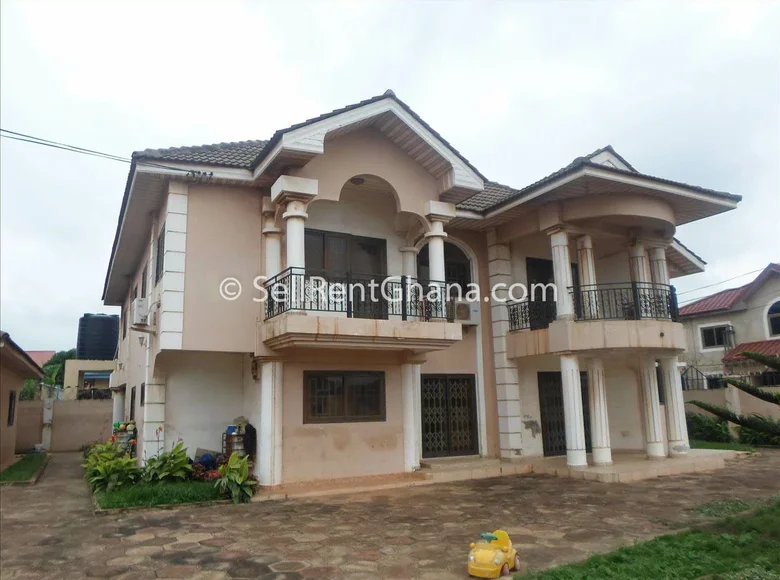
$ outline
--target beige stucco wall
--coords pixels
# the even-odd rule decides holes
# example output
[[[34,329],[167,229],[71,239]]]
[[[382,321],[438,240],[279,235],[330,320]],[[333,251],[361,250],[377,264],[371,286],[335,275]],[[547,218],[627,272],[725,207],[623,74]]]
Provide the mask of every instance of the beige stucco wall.
[[[244,358],[241,354],[205,352],[176,352],[166,360],[167,372],[164,437],[166,450],[171,448],[181,437],[190,456],[194,457],[197,447],[221,452],[221,435],[236,417],[249,414],[243,407]]]
[[[325,478],[339,478],[403,472],[403,439],[400,365],[397,354],[380,352],[360,354],[334,351],[329,353],[302,353],[300,362],[285,362],[283,372],[283,481],[287,483]],[[386,420],[382,422],[330,424],[303,424],[303,374],[305,370],[369,370],[385,372]]]
[[[112,371],[115,367],[115,361],[111,360],[87,360],[73,359],[65,361],[63,400],[76,400],[78,388],[83,384],[83,373],[95,371]],[[107,381],[100,380],[95,383],[95,388],[108,388]],[[121,336],[121,327],[120,329],[120,338]]]
[[[257,189],[217,186],[190,186],[188,191],[187,238],[184,295],[184,332],[182,345],[184,350],[231,352],[254,352],[256,324],[261,312],[261,304],[252,300],[260,294],[252,285],[252,281],[261,273],[262,237],[261,195]],[[219,284],[229,276],[239,280],[243,287],[242,296],[232,302],[220,297]]]
[[[26,452],[34,448],[36,444],[42,443],[43,411],[43,401],[39,399],[30,401],[21,401],[17,403],[16,440],[15,451],[18,453]]]
[[[52,421],[51,451],[55,452],[78,451],[83,444],[96,441],[107,441],[112,432],[112,400],[61,400],[54,401]]]
[[[410,156],[380,133],[372,129],[364,129],[325,142],[325,153],[313,159],[303,167],[292,172],[296,176],[319,179],[318,200],[338,200],[344,184],[353,176],[366,174],[378,176],[391,184],[397,194],[398,210],[421,215],[425,214],[425,203],[429,201],[438,201],[438,184],[436,179]]]
[[[3,359],[3,364],[0,368],[0,466],[5,466],[13,461],[15,450],[17,431],[17,422],[18,410],[15,414],[15,419],[12,425],[8,426],[9,410],[9,399],[11,391],[15,391],[16,395],[17,407],[19,395],[24,384],[24,377],[11,367],[6,365],[6,361]]]

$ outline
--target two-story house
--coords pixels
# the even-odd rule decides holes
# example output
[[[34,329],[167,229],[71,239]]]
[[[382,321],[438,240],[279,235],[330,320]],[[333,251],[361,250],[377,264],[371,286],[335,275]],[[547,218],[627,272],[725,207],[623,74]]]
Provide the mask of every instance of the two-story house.
[[[740,287],[724,290],[699,299],[680,307],[680,317],[685,329],[688,348],[682,359],[687,365],[684,375],[684,386],[691,389],[716,388],[722,385],[721,377],[732,375],[749,376],[759,386],[771,386],[780,385],[780,375],[739,355],[743,352],[750,351],[770,355],[780,355],[780,264],[770,263],[753,281]]]
[[[641,451],[654,459],[688,452],[678,358],[686,343],[670,278],[703,271],[703,262],[673,238],[677,226],[736,208],[741,197],[642,174],[607,146],[520,190],[491,181],[390,91],[276,132],[269,140],[143,151],[133,154],[104,290],[104,304],[121,307],[128,329],[120,334],[118,364],[111,381],[125,416],[139,425],[139,457],[148,457],[182,438],[189,449],[219,449],[221,434],[237,416],[245,416],[258,432],[256,472],[262,485],[409,472],[431,457],[474,455],[512,460],[545,455],[564,455],[573,469],[612,463],[612,451]],[[510,285],[553,282],[558,294],[531,300]],[[457,301],[435,290],[454,283],[482,290]],[[371,286],[372,281],[386,290],[378,299],[342,289]]]

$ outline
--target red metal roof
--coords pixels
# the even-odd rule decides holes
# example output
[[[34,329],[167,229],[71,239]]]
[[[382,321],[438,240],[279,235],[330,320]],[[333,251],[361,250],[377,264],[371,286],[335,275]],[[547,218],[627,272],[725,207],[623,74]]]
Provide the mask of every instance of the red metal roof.
[[[37,364],[42,367],[54,356],[55,352],[54,350],[31,350],[26,352],[35,362]]]
[[[684,306],[680,307],[680,316],[691,316],[731,309],[738,301],[746,298],[761,286],[769,275],[780,273],[780,264],[770,263],[753,281],[743,286],[736,288],[724,290],[706,297],[702,298]]]
[[[743,352],[753,352],[773,356],[780,356],[780,339],[768,340],[742,343],[738,345],[727,355],[722,360],[724,363],[746,361],[745,357],[739,356]]]

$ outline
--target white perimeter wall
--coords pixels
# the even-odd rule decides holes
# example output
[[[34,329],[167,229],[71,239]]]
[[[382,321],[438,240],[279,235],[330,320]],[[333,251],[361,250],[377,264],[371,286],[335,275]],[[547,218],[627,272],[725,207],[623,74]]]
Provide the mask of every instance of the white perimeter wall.
[[[165,421],[165,445],[168,450],[181,436],[190,456],[194,456],[197,447],[221,452],[221,435],[233,420],[244,413],[244,389],[245,355],[232,353],[182,352],[171,358],[167,377]]]

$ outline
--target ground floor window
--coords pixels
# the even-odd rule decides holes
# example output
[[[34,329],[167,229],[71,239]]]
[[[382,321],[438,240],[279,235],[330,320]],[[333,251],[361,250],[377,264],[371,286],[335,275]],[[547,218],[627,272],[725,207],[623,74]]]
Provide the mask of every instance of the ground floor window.
[[[16,391],[9,391],[9,403],[7,423],[8,426],[13,426],[14,424],[15,417],[16,395]]]
[[[303,419],[304,423],[328,423],[384,421],[386,417],[385,400],[385,378],[383,372],[356,371],[306,371],[304,375],[304,400]]]

